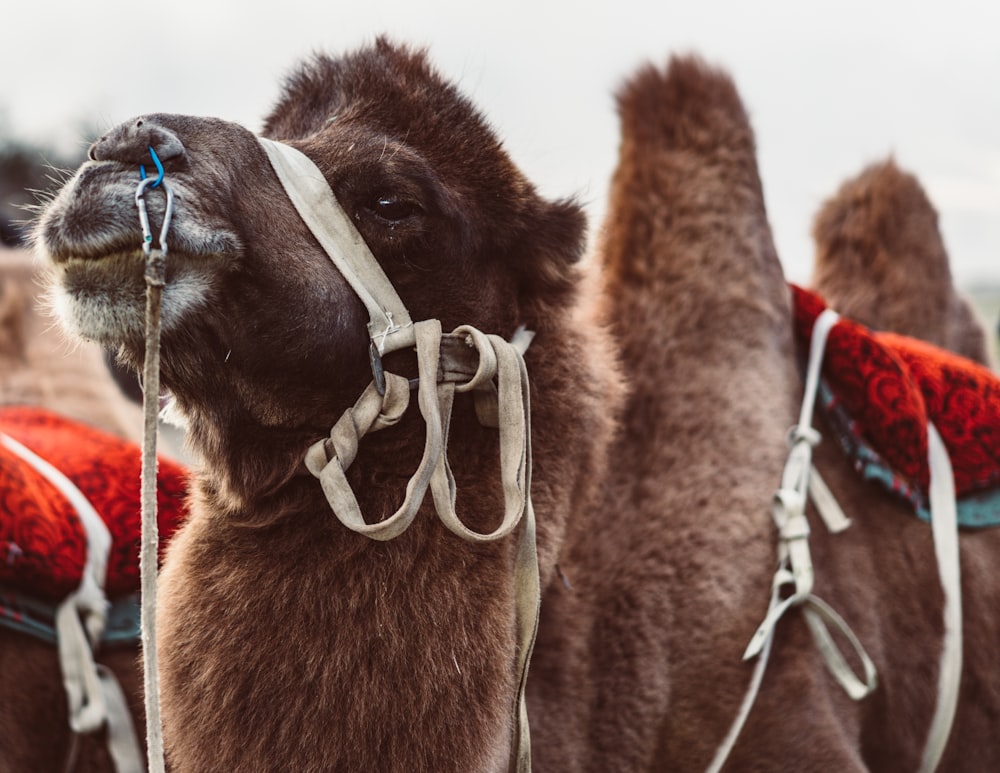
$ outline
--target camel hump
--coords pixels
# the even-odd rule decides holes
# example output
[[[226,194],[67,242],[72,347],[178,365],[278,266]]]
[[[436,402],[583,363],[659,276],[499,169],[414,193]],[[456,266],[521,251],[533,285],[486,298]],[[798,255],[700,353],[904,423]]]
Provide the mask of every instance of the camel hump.
[[[617,100],[622,129],[623,147],[627,143],[633,144],[638,152],[655,152],[657,148],[664,150],[689,150],[704,155],[711,155],[728,148],[737,149],[752,156],[754,149],[753,135],[745,109],[732,79],[728,74],[693,55],[674,55],[663,70],[651,64],[640,68],[618,91]]]
[[[620,127],[619,161],[611,182],[608,206],[596,253],[602,262],[606,316],[622,346],[622,361],[635,372],[660,372],[663,347],[685,341],[696,347],[725,346],[739,338],[741,345],[758,345],[775,334],[774,326],[788,315],[788,295],[767,219],[752,127],[733,80],[723,71],[694,56],[672,56],[664,68],[648,64],[639,67],[617,92]],[[790,341],[787,330],[776,334]]]
[[[992,365],[986,329],[967,299],[956,289],[949,264],[949,258],[939,227],[938,214],[917,177],[888,159],[871,164],[847,181],[821,207],[812,223],[816,251],[812,286],[840,313],[870,327],[916,337],[986,365]]]
[[[817,269],[841,270],[847,269],[862,270],[876,278],[926,282],[930,290],[943,281],[946,290],[951,281],[948,257],[938,227],[937,213],[916,177],[900,168],[893,158],[868,165],[859,175],[844,182],[836,194],[825,202],[814,220],[813,232],[817,242]]]

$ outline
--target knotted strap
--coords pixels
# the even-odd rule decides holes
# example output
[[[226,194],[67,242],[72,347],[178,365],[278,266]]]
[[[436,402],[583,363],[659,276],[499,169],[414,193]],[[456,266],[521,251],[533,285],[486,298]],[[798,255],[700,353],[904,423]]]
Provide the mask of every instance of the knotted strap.
[[[385,372],[385,394],[380,394],[374,381],[334,425],[328,437],[312,445],[305,455],[305,466],[320,482],[325,495],[337,518],[351,530],[382,542],[397,537],[409,527],[430,488],[436,512],[443,524],[456,535],[470,542],[490,542],[506,537],[524,520],[517,551],[514,582],[518,650],[516,658],[517,688],[511,770],[530,771],[530,742],[525,699],[526,677],[537,626],[540,594],[535,536],[535,520],[530,498],[531,473],[529,384],[520,341],[508,342],[499,336],[487,335],[468,325],[456,329],[447,339],[465,341],[465,347],[478,355],[478,365],[470,379],[465,363],[452,357],[442,358],[442,334],[439,320],[428,320],[413,324],[418,362],[418,404],[426,425],[424,452],[417,469],[407,483],[404,499],[398,510],[382,521],[367,523],[345,473],[357,455],[360,440],[367,434],[396,424],[408,406],[410,397],[409,381],[393,373]],[[455,510],[457,488],[446,451],[455,392],[474,392],[481,423],[499,428],[500,473],[504,496],[504,518],[493,532],[479,533],[464,525]]]
[[[756,631],[744,653],[744,660],[759,655],[766,639],[772,636],[777,622],[792,607],[801,606],[815,641],[830,672],[853,699],[858,700],[869,694],[876,686],[876,674],[874,665],[856,637],[840,616],[827,604],[813,594],[814,573],[808,543],[809,527],[805,512],[810,485],[812,447],[819,442],[819,434],[811,427],[820,372],[827,336],[840,317],[834,311],[826,310],[817,319],[814,327],[803,402],[798,423],[791,433],[791,450],[783,472],[781,487],[774,497],[772,515],[779,532],[778,558],[779,565],[774,577],[771,603],[767,615]],[[864,672],[863,678],[856,677],[838,650],[827,626],[832,625],[848,640],[861,662]],[[780,598],[781,588],[789,587],[791,592],[785,599]]]
[[[812,471],[812,449],[820,440],[819,434],[812,426],[816,395],[827,335],[840,317],[831,310],[826,310],[817,318],[813,332],[803,400],[798,423],[790,433],[790,452],[783,471],[780,487],[773,497],[771,513],[778,531],[778,567],[773,578],[771,595],[767,614],[753,635],[743,655],[744,660],[757,658],[750,685],[735,719],[708,768],[709,773],[718,773],[727,760],[755,702],[769,658],[777,622],[793,607],[801,608],[816,644],[829,671],[852,699],[859,700],[875,689],[877,678],[875,666],[854,633],[840,615],[824,601],[813,594],[814,571],[808,544],[809,526],[805,513],[807,497],[818,488],[810,479]],[[862,664],[863,676],[858,678],[844,658],[829,631],[831,625],[847,640]],[[819,490],[827,491],[820,481]]]
[[[536,631],[540,596],[533,510],[530,499],[530,433],[527,371],[523,361],[524,337],[509,342],[467,326],[457,328],[448,339],[464,340],[479,356],[470,379],[462,362],[442,361],[443,339],[439,320],[414,322],[377,261],[337,201],[323,175],[308,157],[288,145],[259,139],[278,178],[301,217],[370,314],[368,327],[374,381],[333,427],[329,437],[311,446],[305,457],[306,468],[319,479],[325,495],[337,518],[348,528],[377,540],[389,540],[403,533],[412,522],[430,487],[437,515],[449,530],[469,542],[493,541],[509,535],[524,518],[515,571],[515,607],[519,646],[517,656],[517,691],[510,766],[521,773],[530,771],[530,747],[524,689],[528,665]],[[381,355],[412,346],[416,349],[418,364],[418,404],[426,425],[425,444],[421,461],[406,487],[403,503],[393,515],[376,523],[366,522],[345,475],[365,434],[395,424],[409,405],[408,383],[400,377],[382,370]],[[504,519],[495,531],[483,535],[466,527],[455,513],[456,486],[447,455],[447,443],[455,392],[474,391],[477,414],[482,424],[499,428]]]
[[[313,444],[305,455],[306,468],[319,480],[329,503],[338,519],[351,530],[377,540],[390,540],[402,534],[411,523],[423,500],[443,448],[440,398],[435,392],[441,336],[440,321],[431,320],[418,323],[414,326],[417,342],[419,383],[418,404],[427,427],[424,452],[419,466],[407,485],[403,503],[394,514],[379,522],[368,524],[362,515],[355,495],[346,478],[346,471],[355,459],[361,438],[366,434],[396,424],[409,405],[409,385],[405,378],[386,372],[386,395],[380,395],[373,381],[353,406],[346,411],[334,426],[328,438]]]

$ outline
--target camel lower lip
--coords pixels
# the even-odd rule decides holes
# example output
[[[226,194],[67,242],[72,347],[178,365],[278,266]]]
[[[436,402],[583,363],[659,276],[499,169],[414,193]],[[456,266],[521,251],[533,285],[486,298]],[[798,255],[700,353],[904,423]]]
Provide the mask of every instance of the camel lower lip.
[[[87,255],[73,254],[62,257],[52,257],[53,262],[69,270],[79,267],[86,267],[91,268],[99,264],[108,264],[116,261],[133,262],[143,262],[145,258],[142,249],[137,249],[130,251],[118,251],[96,255]]]

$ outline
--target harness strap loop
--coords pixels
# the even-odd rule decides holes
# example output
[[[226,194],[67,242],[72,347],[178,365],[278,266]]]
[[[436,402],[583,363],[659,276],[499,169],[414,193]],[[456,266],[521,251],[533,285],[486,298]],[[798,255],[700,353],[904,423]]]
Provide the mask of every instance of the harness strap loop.
[[[330,436],[312,445],[305,456],[306,467],[320,482],[331,508],[344,526],[374,539],[387,540],[400,535],[410,524],[430,487],[437,514],[446,528],[472,543],[498,540],[512,533],[527,509],[530,486],[530,412],[527,371],[519,350],[498,336],[486,335],[468,326],[457,328],[450,338],[464,337],[475,346],[480,362],[473,376],[466,381],[461,367],[453,363],[442,368],[440,354],[442,337],[437,319],[415,323],[419,373],[418,402],[427,427],[424,453],[418,468],[408,483],[403,504],[393,515],[376,523],[366,523],[345,473],[355,458],[362,436],[396,423],[408,406],[410,386],[403,377],[386,372],[386,394],[379,395],[373,381],[354,405],[344,413],[331,430]],[[503,522],[493,531],[483,534],[464,526],[455,510],[457,491],[447,454],[447,446],[454,395],[473,388],[486,404],[492,403],[491,415],[496,416],[499,430],[501,479],[505,506]],[[499,388],[492,386],[495,377]]]
[[[437,382],[440,323],[436,320],[428,320],[415,325],[418,348],[418,370],[420,377],[418,403],[427,427],[424,452],[419,466],[407,485],[403,505],[389,517],[377,523],[367,524],[345,473],[356,456],[360,440],[364,435],[395,423],[407,408],[409,400],[409,387],[406,378],[386,372],[386,396],[379,395],[373,381],[354,405],[343,414],[331,431],[330,437],[312,446],[306,454],[307,469],[319,479],[326,498],[338,519],[351,530],[380,541],[390,540],[402,534],[411,523],[422,502],[443,447],[441,409],[437,394],[432,393]],[[327,448],[333,453],[328,461]]]
[[[390,540],[409,528],[430,487],[436,513],[446,528],[465,540],[478,543],[502,539],[524,521],[517,552],[514,582],[518,651],[516,655],[517,683],[512,730],[510,766],[519,773],[530,772],[530,742],[524,689],[528,664],[537,629],[540,598],[534,517],[530,499],[530,417],[527,371],[522,357],[531,336],[519,330],[511,343],[464,325],[443,338],[438,319],[413,323],[397,293],[362,238],[340,206],[320,170],[304,154],[288,145],[259,139],[278,178],[302,219],[369,312],[370,355],[374,380],[355,405],[343,414],[327,438],[313,445],[306,454],[306,468],[317,478],[337,518],[348,528],[377,540]],[[423,457],[407,485],[403,504],[394,514],[377,523],[366,523],[345,474],[365,434],[396,422],[408,405],[408,383],[383,369],[381,355],[409,347],[416,348],[419,374],[417,399],[426,427]],[[482,534],[465,527],[455,512],[456,485],[446,452],[455,392],[474,392],[477,415],[482,425],[499,428],[501,478],[504,501],[504,518],[494,531]],[[441,356],[445,350],[454,352],[456,337],[475,350],[478,357],[470,377],[462,357]]]
[[[709,773],[720,771],[733,749],[758,694],[770,653],[777,624],[787,611],[795,607],[801,608],[816,645],[830,673],[852,699],[859,700],[872,692],[877,684],[877,674],[874,664],[856,636],[840,615],[813,593],[814,571],[808,543],[809,525],[805,513],[806,503],[811,489],[812,449],[820,440],[820,434],[811,426],[826,340],[840,316],[828,309],[819,316],[814,324],[802,404],[798,424],[789,431],[790,450],[782,475],[780,486],[773,499],[771,513],[778,531],[778,565],[773,578],[771,595],[766,616],[755,631],[743,655],[744,661],[758,657],[749,687],[737,715],[708,768]],[[830,626],[838,631],[850,644],[862,666],[862,676],[857,676],[844,658],[830,632]]]
[[[481,543],[502,539],[523,523],[515,560],[514,593],[517,650],[515,661],[517,680],[509,769],[524,773],[530,770],[530,740],[525,691],[528,667],[537,630],[540,597],[535,518],[531,500],[530,402],[527,371],[522,355],[524,338],[512,343],[465,325],[443,338],[438,320],[415,323],[419,379],[418,402],[427,427],[424,453],[416,472],[409,480],[403,505],[384,521],[367,524],[345,474],[356,454],[363,435],[395,424],[409,405],[409,384],[405,378],[386,371],[384,396],[380,394],[374,381],[332,429],[329,437],[312,445],[304,458],[307,469],[317,478],[336,517],[351,530],[377,540],[390,540],[408,529],[430,487],[436,513],[446,528],[466,541]],[[484,425],[499,428],[501,478],[504,498],[503,522],[491,533],[478,533],[464,525],[455,511],[457,488],[448,459],[447,445],[455,392],[475,391],[478,416],[488,415]],[[466,358],[457,354],[456,340],[462,340],[478,354],[478,366],[470,370]],[[443,347],[450,354],[441,357]]]
[[[792,607],[801,606],[817,646],[829,671],[850,696],[857,700],[869,694],[876,686],[876,673],[873,663],[845,621],[826,603],[813,594],[814,570],[808,543],[809,527],[805,512],[812,468],[812,447],[820,441],[819,433],[812,427],[813,412],[826,339],[839,317],[834,311],[826,310],[816,320],[812,337],[803,401],[798,424],[789,432],[792,445],[782,476],[781,487],[773,499],[772,516],[779,531],[778,568],[774,576],[772,600],[764,620],[757,628],[744,653],[744,660],[758,655],[780,619]],[[848,640],[862,664],[863,678],[856,677],[841,654],[828,630],[828,625],[832,625]],[[782,588],[787,588],[791,593],[782,599]]]
[[[454,386],[454,392],[480,388],[491,417],[496,415],[499,432],[501,478],[505,507],[503,521],[493,532],[482,534],[471,530],[462,523],[455,512],[456,486],[446,453],[442,453],[430,484],[437,513],[447,528],[464,539],[474,542],[492,541],[508,536],[518,524],[526,508],[526,499],[530,484],[524,477],[530,472],[528,459],[530,430],[530,407],[528,403],[528,379],[523,359],[513,346],[498,336],[487,336],[468,326],[457,328],[455,333],[469,333],[480,355],[480,368],[469,382]],[[450,422],[450,403],[445,415],[443,436],[446,444]],[[499,390],[491,389],[494,375],[497,379]]]

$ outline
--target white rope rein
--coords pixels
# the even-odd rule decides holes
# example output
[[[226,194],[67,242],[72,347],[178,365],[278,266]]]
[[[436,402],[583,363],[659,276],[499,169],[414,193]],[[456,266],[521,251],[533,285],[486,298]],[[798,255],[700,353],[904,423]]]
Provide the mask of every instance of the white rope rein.
[[[159,404],[159,365],[161,300],[166,278],[167,237],[173,208],[173,191],[165,180],[148,177],[137,186],[135,197],[143,233],[143,248],[146,258],[146,330],[143,378],[143,402],[144,424],[141,477],[141,539],[140,562],[141,624],[148,767],[149,773],[164,773],[165,768],[160,700],[156,623],[158,554],[159,548],[157,510],[157,435]],[[166,195],[166,205],[157,249],[153,249],[145,198],[147,189],[161,185]]]

